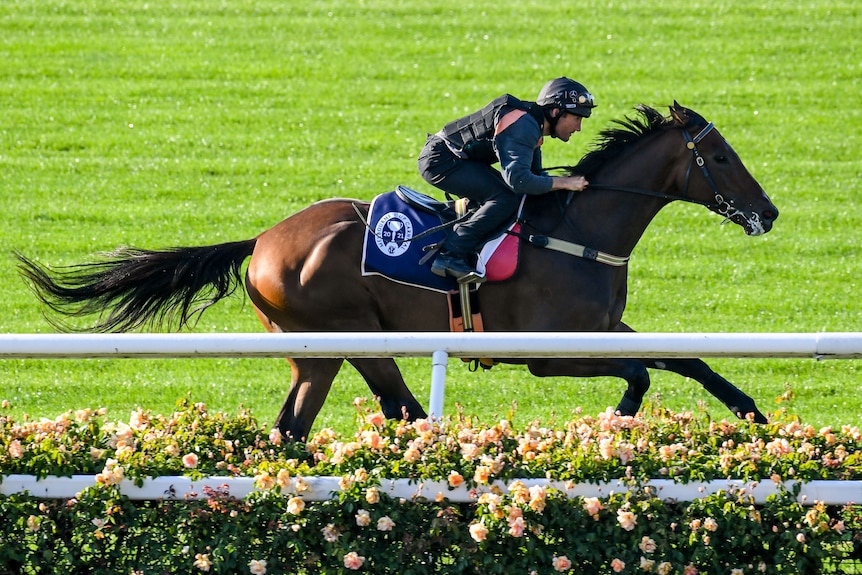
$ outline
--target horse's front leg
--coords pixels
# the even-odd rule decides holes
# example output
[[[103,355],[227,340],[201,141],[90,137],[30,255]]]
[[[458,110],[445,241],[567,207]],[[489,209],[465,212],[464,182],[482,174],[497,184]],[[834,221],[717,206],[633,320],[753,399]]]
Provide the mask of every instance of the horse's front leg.
[[[590,377],[610,376],[624,378],[627,383],[627,388],[616,409],[617,413],[621,415],[636,415],[640,407],[644,397],[650,386],[650,379],[646,366],[640,360],[630,359],[532,359],[527,361],[527,365],[531,373],[539,377],[557,376]]]
[[[712,369],[703,361],[699,359],[643,359],[647,367],[674,372],[697,381],[711,394],[719,400],[739,418],[744,419],[751,414],[754,422],[764,424],[768,422],[767,418],[757,407],[753,399]]]
[[[699,359],[643,359],[642,362],[649,368],[659,369],[673,372],[697,381],[711,394],[718,399],[739,418],[744,419],[751,413],[754,422],[763,424],[768,423],[767,419],[756,406],[754,400],[709,367],[706,363]],[[635,332],[632,328],[621,321],[613,331],[620,332]]]

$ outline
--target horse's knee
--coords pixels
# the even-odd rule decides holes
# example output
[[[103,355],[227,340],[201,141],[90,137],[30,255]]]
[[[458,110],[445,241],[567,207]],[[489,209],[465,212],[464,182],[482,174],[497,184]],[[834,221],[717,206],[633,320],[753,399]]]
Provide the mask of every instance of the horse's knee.
[[[635,396],[643,396],[648,390],[650,386],[650,377],[647,367],[643,362],[635,360],[626,360],[622,369],[615,374],[624,379],[628,383],[627,392]]]
[[[644,397],[650,386],[650,379],[648,371],[645,365],[640,362],[634,362],[627,365],[625,372],[621,375],[627,382],[627,388],[615,411],[622,415],[635,415],[640,408]]]

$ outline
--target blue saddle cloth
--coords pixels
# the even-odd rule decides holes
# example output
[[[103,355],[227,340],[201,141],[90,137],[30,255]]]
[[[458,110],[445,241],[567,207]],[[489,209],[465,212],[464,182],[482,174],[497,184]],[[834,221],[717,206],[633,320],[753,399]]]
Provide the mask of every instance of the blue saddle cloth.
[[[450,277],[439,277],[431,272],[432,258],[420,265],[420,261],[427,253],[423,248],[443,241],[445,233],[442,229],[414,241],[417,236],[430,229],[441,225],[442,221],[438,215],[417,209],[400,198],[396,192],[392,191],[376,196],[371,202],[362,252],[361,270],[363,276],[378,275],[399,283],[445,293],[458,287],[457,281]]]

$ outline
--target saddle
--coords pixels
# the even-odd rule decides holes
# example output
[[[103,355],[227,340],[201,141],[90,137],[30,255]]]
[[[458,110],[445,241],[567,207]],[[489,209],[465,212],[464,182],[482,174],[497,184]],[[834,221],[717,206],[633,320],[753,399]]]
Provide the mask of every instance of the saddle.
[[[456,200],[440,201],[434,198],[402,185],[398,185],[395,190],[395,194],[405,202],[413,207],[438,216],[445,222],[451,221],[457,218],[456,203],[462,201],[466,202],[469,200]]]

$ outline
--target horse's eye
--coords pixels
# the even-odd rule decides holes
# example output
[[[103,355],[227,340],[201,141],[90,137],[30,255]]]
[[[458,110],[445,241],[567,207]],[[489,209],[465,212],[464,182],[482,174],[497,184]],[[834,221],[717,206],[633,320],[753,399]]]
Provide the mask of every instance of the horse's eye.
[[[714,155],[714,160],[718,163],[725,163],[727,162],[727,158],[725,155],[719,154],[715,156]]]

